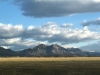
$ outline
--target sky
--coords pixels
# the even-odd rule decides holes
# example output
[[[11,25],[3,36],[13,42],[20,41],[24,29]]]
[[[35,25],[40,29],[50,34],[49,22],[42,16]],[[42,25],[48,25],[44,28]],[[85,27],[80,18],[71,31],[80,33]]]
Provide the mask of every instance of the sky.
[[[13,50],[21,50],[29,48],[32,48],[40,44],[44,44],[48,45],[55,44],[61,45],[63,47],[67,48],[72,47],[79,48],[85,51],[91,51],[100,52],[100,10],[100,0],[85,0],[87,1],[81,0],[0,0],[0,46],[5,48],[9,48]]]

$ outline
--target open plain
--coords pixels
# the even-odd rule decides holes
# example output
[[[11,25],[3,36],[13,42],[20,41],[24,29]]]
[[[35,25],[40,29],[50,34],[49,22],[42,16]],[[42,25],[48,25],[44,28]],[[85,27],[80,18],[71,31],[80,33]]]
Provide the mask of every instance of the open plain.
[[[0,58],[0,75],[100,75],[100,57],[9,57],[7,58]]]

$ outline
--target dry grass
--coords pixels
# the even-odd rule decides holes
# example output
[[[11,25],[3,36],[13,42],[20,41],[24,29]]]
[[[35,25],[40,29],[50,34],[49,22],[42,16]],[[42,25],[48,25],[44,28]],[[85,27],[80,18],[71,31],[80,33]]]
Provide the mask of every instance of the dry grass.
[[[8,57],[4,58],[5,57],[2,58],[1,56],[0,61],[91,61],[100,60],[100,57],[10,57],[6,58]]]
[[[0,58],[0,75],[100,75],[100,57],[56,57],[58,58],[50,57],[45,57],[47,58],[43,57],[12,57],[10,58]]]

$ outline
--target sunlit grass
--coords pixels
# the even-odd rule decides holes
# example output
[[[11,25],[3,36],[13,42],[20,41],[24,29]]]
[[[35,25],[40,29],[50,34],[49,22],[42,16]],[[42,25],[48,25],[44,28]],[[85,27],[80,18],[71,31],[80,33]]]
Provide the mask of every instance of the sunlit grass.
[[[5,57],[7,58],[4,57],[2,58],[0,58],[0,61],[86,61],[93,60],[91,61],[96,60],[100,60],[100,57],[7,57],[9,58]]]

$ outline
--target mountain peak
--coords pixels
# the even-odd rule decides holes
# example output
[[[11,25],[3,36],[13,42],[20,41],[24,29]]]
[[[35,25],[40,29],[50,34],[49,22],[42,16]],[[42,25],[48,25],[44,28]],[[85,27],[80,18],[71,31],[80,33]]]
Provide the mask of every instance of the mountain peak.
[[[43,44],[39,44],[38,47],[45,47],[47,46]]]
[[[59,45],[55,44],[50,45],[53,47],[59,47]]]
[[[46,44],[40,44],[37,46],[44,46]]]

